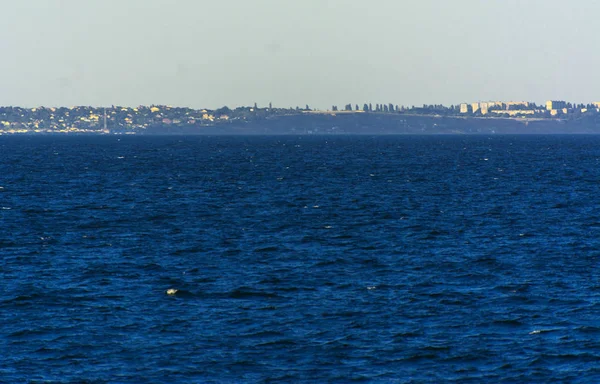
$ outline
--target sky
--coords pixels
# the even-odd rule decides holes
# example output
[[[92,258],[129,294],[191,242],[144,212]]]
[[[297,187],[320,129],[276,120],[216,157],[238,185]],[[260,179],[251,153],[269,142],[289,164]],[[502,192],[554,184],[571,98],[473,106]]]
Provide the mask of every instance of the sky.
[[[131,106],[157,104],[201,108],[235,107],[254,104],[284,107],[306,106],[325,109],[334,105],[378,103],[405,105],[439,104],[450,105],[464,102],[522,100],[540,103],[550,99],[583,102],[600,101],[600,25],[597,21],[600,5],[598,0],[351,0],[0,0],[3,17],[0,24],[0,105],[31,107],[37,106],[114,105]]]

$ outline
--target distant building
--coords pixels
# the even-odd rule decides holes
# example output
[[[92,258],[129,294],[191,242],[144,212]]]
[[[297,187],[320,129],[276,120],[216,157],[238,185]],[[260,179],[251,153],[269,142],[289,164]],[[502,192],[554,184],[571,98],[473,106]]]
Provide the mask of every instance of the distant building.
[[[503,103],[506,105],[506,109],[510,109],[511,106],[518,106],[529,107],[529,102],[523,101],[510,101]]]
[[[470,112],[475,113],[480,112],[483,116],[489,113],[493,110],[505,110],[514,109],[510,107],[518,106],[525,107],[519,109],[526,109],[530,107],[530,103],[525,101],[510,101],[506,102],[498,101],[490,101],[486,102],[479,102],[468,104],[464,103],[460,105],[460,113],[466,113]]]
[[[490,112],[492,112],[498,114],[502,114],[511,116],[524,115],[531,115],[536,113],[536,111],[534,110],[494,110]]]
[[[481,114],[484,115],[488,114],[489,103],[480,103]]]
[[[563,109],[567,107],[567,103],[564,101],[547,101],[546,104],[546,109],[550,111],[555,110]]]

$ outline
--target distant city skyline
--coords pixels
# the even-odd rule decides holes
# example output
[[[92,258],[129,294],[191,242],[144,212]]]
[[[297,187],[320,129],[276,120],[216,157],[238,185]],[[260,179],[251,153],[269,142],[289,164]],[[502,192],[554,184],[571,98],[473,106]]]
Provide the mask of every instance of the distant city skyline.
[[[427,104],[455,105],[488,100],[524,100],[542,104],[548,100],[565,100],[579,103],[600,102],[600,79],[594,75],[600,64],[600,54],[594,49],[600,41],[600,28],[595,20],[600,4],[592,0],[558,1],[544,0],[455,0],[448,2],[433,0],[406,1],[390,0],[311,0],[282,2],[277,0],[129,0],[125,2],[114,0],[6,0],[2,2],[5,19],[0,25],[0,42],[0,104],[27,107],[85,105],[97,106],[118,105],[131,106],[157,104],[206,108],[233,107],[256,104],[282,107],[309,106],[321,109],[353,103],[390,103],[409,106]]]

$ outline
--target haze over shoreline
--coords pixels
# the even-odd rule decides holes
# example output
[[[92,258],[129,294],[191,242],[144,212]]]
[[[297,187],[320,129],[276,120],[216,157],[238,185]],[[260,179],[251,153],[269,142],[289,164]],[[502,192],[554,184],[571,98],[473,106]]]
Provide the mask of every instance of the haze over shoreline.
[[[281,108],[272,105],[262,106],[256,105],[236,108],[222,107],[215,110],[156,105],[132,107],[117,106],[103,107],[38,107],[34,108],[0,107],[0,134],[45,134],[60,133],[83,134],[395,134],[552,133],[600,133],[600,103],[578,104],[562,101],[548,101],[542,105],[531,102],[492,102],[463,104],[448,106],[440,105],[406,106],[366,103],[360,104],[332,105],[328,110],[316,110],[307,105],[303,107]]]

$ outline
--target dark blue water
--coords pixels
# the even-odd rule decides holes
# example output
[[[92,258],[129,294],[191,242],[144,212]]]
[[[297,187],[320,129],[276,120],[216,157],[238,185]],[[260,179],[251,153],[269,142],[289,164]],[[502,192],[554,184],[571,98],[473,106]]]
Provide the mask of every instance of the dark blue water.
[[[335,382],[428,383],[451,382],[600,382],[600,136],[260,137],[0,137],[0,382],[172,383]]]

